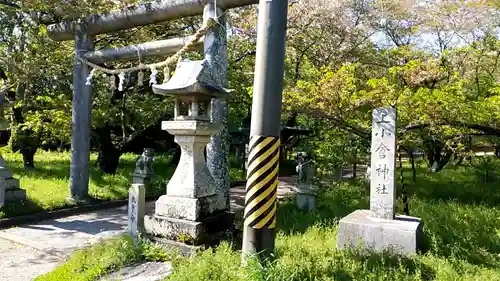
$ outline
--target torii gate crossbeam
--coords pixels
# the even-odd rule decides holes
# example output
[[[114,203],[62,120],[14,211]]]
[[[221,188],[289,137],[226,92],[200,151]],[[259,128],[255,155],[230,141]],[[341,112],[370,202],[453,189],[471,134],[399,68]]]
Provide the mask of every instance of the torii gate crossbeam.
[[[73,40],[76,32],[79,26],[84,26],[87,34],[92,35],[96,35],[101,34],[157,23],[203,14],[204,5],[215,3],[213,0],[171,0],[169,1],[159,1],[138,6],[133,6],[101,15],[94,15],[78,21],[63,22],[57,24],[49,25],[47,29],[50,38],[56,41],[60,41]],[[258,0],[217,0],[217,6],[222,9],[230,9],[259,3]]]

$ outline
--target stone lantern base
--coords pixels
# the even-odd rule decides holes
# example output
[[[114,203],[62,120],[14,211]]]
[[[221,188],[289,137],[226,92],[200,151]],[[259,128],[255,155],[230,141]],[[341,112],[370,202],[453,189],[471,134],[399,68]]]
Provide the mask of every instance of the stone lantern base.
[[[294,190],[296,193],[296,203],[298,208],[302,210],[311,211],[315,209],[316,209],[316,201],[318,190],[316,187],[310,186],[303,186],[299,185],[298,187],[294,188]]]
[[[227,201],[224,194],[218,194],[216,186],[206,164],[204,156],[204,148],[210,141],[210,136],[216,133],[219,129],[218,125],[210,122],[197,120],[185,120],[181,121],[164,121],[161,128],[176,136],[175,141],[181,146],[181,158],[174,174],[168,183],[166,195],[160,196],[155,205],[155,214],[151,216],[145,216],[144,224],[146,233],[158,237],[166,238],[172,242],[195,246],[202,245],[212,245],[233,226],[233,216],[229,212]]]
[[[173,242],[178,242],[186,244],[182,246],[193,246],[193,248],[197,248],[199,246],[210,246],[219,243],[229,230],[230,231],[233,227],[233,214],[226,212],[222,212],[198,221],[193,221],[157,215],[151,216],[146,215],[144,221],[144,226],[147,234],[157,237],[165,238]]]

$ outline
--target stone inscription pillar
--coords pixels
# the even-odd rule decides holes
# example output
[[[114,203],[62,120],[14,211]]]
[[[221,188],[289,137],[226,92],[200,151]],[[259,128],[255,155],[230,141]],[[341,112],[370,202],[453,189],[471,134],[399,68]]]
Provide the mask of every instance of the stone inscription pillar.
[[[370,209],[373,217],[387,219],[394,219],[394,209],[396,198],[395,182],[396,168],[396,110],[393,108],[378,108],[373,111],[372,137],[371,152],[371,172],[370,195]]]

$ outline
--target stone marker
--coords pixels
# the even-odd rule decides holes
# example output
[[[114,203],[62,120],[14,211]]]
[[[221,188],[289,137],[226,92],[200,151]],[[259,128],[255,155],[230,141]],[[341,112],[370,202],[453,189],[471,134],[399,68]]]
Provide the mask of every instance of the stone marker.
[[[419,248],[422,224],[419,218],[395,215],[396,187],[396,122],[396,110],[392,108],[376,108],[373,113],[370,178],[370,210],[357,210],[345,217],[340,221],[337,239],[337,248],[341,249],[349,247],[356,247],[360,245],[365,248],[377,251],[388,249],[400,254],[407,254],[416,253]]]
[[[392,108],[379,108],[374,110],[373,115],[372,140],[371,145],[371,169],[370,194],[370,209],[373,218],[394,219],[394,209],[396,198],[396,186],[395,182],[396,168],[396,111]]]
[[[151,180],[154,174],[153,164],[154,158],[154,150],[149,148],[145,148],[141,156],[136,163],[136,167],[132,175],[132,184],[144,184],[146,189],[149,189],[151,182]]]
[[[313,179],[316,172],[316,168],[314,164],[312,159],[304,152],[299,152],[297,155],[298,164],[296,170],[298,173],[297,185],[294,189],[296,193],[296,199],[297,207],[302,210],[310,211],[316,208],[316,204],[317,188],[313,183]]]
[[[143,231],[144,227],[145,205],[146,204],[145,199],[145,184],[132,184],[132,186],[129,190],[128,218],[128,230],[130,234],[134,237],[136,237]]]

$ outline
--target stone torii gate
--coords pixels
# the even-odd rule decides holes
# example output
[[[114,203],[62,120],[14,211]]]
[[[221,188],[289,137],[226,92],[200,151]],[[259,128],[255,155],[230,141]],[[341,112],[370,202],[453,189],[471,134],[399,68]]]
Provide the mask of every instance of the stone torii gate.
[[[212,14],[223,15],[224,10],[258,3],[258,0],[164,0],[130,7],[101,15],[95,15],[79,20],[49,25],[47,29],[50,38],[56,41],[75,40],[75,54],[73,86],[72,133],[70,177],[70,186],[71,198],[77,201],[84,200],[88,197],[90,150],[90,142],[92,99],[92,85],[86,85],[87,78],[90,74],[90,67],[77,58],[81,57],[96,64],[105,62],[137,59],[137,53],[140,52],[141,57],[160,56],[172,54],[180,50],[189,38],[179,38],[150,42],[133,46],[100,50],[95,51],[94,41],[96,35],[152,24],[203,14],[206,5],[217,5],[219,12]],[[229,186],[228,153],[229,149],[227,123],[228,110],[226,101],[221,99],[213,99],[212,104],[212,110],[211,119],[221,124],[222,128],[221,132],[211,138],[211,142],[207,148],[207,164],[216,184],[229,200]],[[219,68],[219,73],[223,73],[224,79],[227,85],[227,43],[224,17],[220,16],[218,20],[221,25],[212,28],[209,33],[205,36],[204,45],[205,50],[218,44],[217,56],[211,56],[212,63]],[[219,40],[213,40],[217,36]]]

